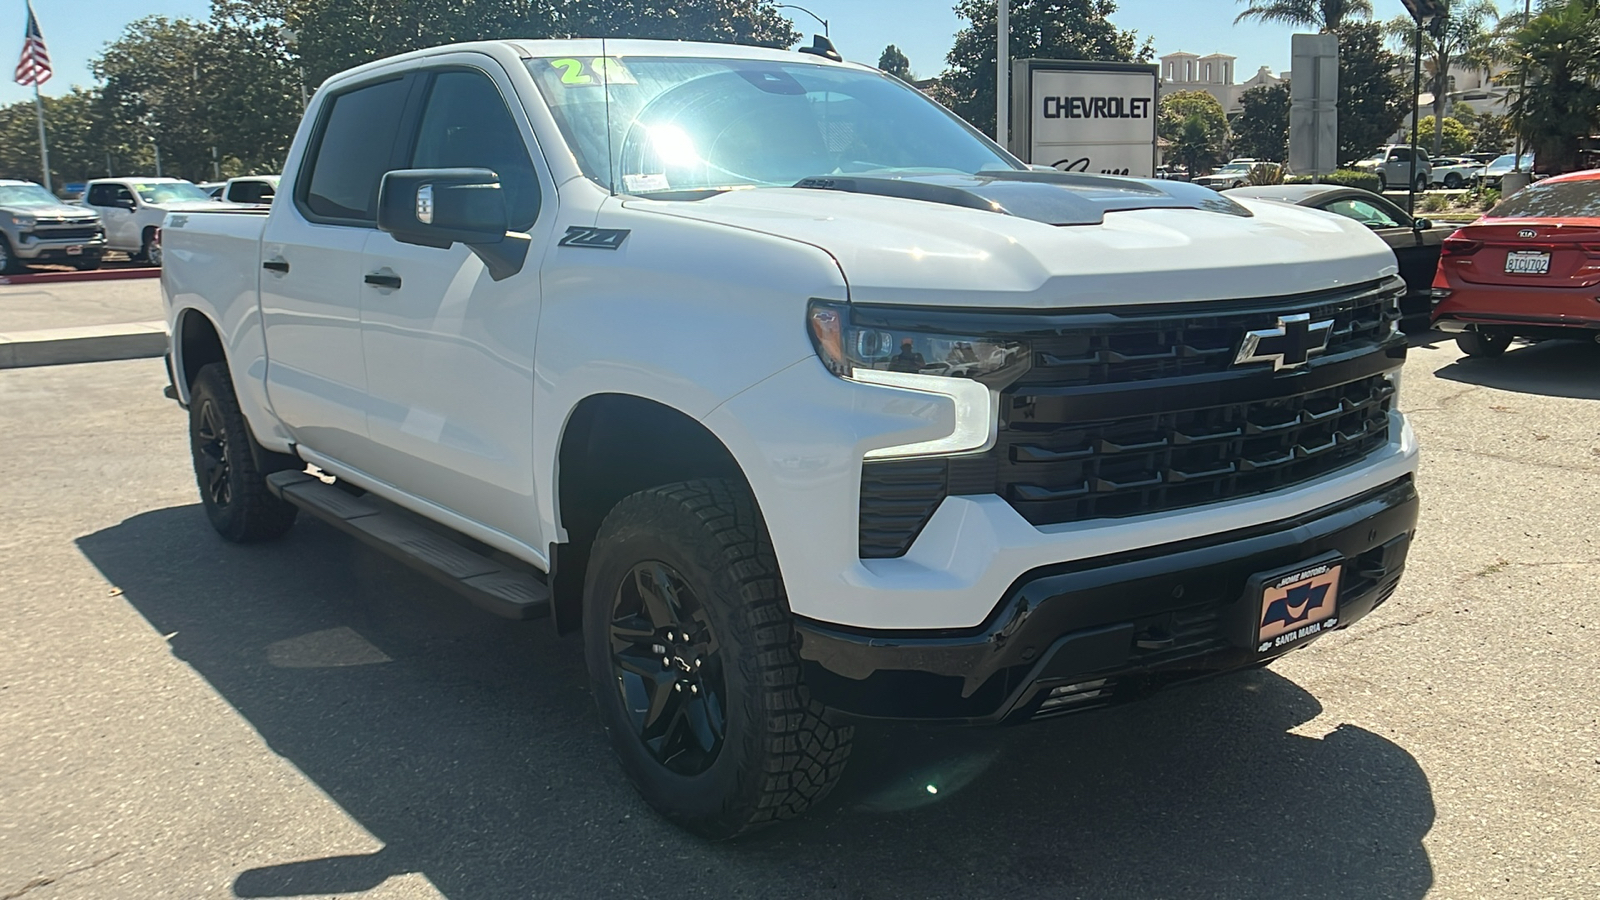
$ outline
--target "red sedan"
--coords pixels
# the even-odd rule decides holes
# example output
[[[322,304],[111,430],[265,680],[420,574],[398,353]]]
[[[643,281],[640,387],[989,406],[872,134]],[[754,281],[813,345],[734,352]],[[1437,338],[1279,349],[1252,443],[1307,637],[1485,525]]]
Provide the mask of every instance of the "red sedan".
[[[1600,338],[1600,169],[1548,178],[1526,188],[1496,206],[1489,214],[1445,239],[1433,285],[1433,322],[1439,329],[1456,335],[1460,348],[1470,356],[1495,357],[1504,352],[1513,338]]]

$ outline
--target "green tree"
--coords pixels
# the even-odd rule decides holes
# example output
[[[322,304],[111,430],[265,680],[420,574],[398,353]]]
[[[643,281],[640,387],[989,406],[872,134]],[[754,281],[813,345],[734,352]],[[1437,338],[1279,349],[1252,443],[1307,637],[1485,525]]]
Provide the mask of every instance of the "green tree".
[[[1373,12],[1370,0],[1239,0],[1250,5],[1235,18],[1235,25],[1251,18],[1259,22],[1313,28],[1321,32],[1334,32],[1358,19],[1369,19]]]
[[[879,69],[909,83],[913,78],[908,57],[894,44],[890,44],[883,51],[878,62]]]
[[[1490,114],[1481,114],[1474,116],[1468,127],[1471,134],[1471,150],[1477,152],[1505,153],[1513,140],[1508,117]]]
[[[1254,88],[1240,95],[1242,110],[1231,123],[1233,149],[1239,155],[1265,160],[1282,161],[1287,158],[1290,91],[1287,83]]]
[[[1411,16],[1399,16],[1383,24],[1384,32],[1410,56],[1415,53],[1420,39],[1425,69],[1426,88],[1433,96],[1432,153],[1437,155],[1443,152],[1443,135],[1444,109],[1451,84],[1449,72],[1457,64],[1482,65],[1486,63],[1494,23],[1499,13],[1491,0],[1474,0],[1454,3],[1444,0],[1445,15],[1426,28],[1420,30]]]
[[[1442,134],[1441,153],[1447,155],[1459,155],[1472,149],[1474,141],[1473,133],[1458,118],[1446,117],[1442,120],[1442,124],[1436,127],[1433,116],[1424,116],[1419,124],[1420,131],[1425,134]]]
[[[1208,170],[1222,155],[1227,138],[1228,125],[1224,109],[1212,95],[1204,91],[1179,91],[1161,98],[1157,124],[1158,136],[1170,143],[1168,155],[1182,160],[1192,177]]]
[[[159,147],[164,172],[202,180],[210,174],[210,147],[215,143],[208,119],[209,80],[203,80],[200,65],[211,39],[206,24],[193,20],[152,16],[129,23],[122,36],[108,45],[100,57],[91,62],[91,70],[102,83],[99,107],[106,120],[106,131],[120,144]],[[117,174],[155,174],[150,170],[143,172],[121,171]]]
[[[1517,22],[1499,56],[1512,67],[1499,76],[1500,81],[1512,87],[1509,123],[1535,153],[1540,172],[1560,173],[1573,170],[1578,164],[1579,141],[1600,126],[1600,43],[1600,13],[1595,0],[1569,0],[1546,3],[1527,23]]]
[[[1135,32],[1117,28],[1108,18],[1117,8],[1114,0],[1012,0],[1010,11],[1010,50],[1013,58],[1128,61],[1149,61],[1155,52],[1148,41],[1140,43]],[[995,0],[960,0],[954,10],[968,24],[958,32],[935,97],[984,133],[995,133],[997,6]]]
[[[1353,23],[1342,26],[1337,33],[1340,41],[1338,100],[1338,159],[1349,162],[1360,159],[1385,142],[1406,117],[1411,98],[1409,87],[1396,74],[1404,62],[1397,54],[1384,49],[1380,27],[1371,23]]]

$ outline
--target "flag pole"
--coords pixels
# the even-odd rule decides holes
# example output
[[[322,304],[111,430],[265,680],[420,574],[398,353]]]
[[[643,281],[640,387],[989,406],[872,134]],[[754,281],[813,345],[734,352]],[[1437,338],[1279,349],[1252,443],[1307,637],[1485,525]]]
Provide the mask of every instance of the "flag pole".
[[[44,184],[47,190],[53,193],[53,189],[48,152],[44,114],[38,82],[36,80],[33,85],[38,125]]]

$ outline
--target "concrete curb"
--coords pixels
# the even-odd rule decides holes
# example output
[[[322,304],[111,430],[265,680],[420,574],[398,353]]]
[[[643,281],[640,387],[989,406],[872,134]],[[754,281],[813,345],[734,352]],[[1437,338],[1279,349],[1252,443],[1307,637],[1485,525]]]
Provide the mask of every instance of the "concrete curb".
[[[0,369],[18,368],[159,357],[164,356],[169,348],[165,322],[146,322],[142,323],[36,330],[0,334]]]
[[[16,285],[123,280],[160,277],[161,271],[159,267],[146,267],[129,269],[104,269],[85,271],[37,273],[0,276],[0,285]]]

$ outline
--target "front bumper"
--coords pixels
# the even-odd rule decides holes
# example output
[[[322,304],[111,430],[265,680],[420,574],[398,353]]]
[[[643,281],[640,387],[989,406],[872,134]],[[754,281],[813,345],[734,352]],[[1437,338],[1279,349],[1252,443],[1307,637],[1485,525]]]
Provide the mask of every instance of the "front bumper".
[[[70,239],[43,238],[31,235],[25,235],[20,239],[12,242],[12,249],[15,256],[20,259],[35,260],[53,260],[74,261],[84,259],[99,259],[105,250],[105,242],[103,236],[90,238]]]
[[[1393,595],[1403,568],[1418,516],[1418,497],[1410,475],[1340,503],[1286,520],[1155,547],[1036,569],[1023,575],[1008,590],[988,621],[976,629],[929,632],[883,631],[839,627],[801,618],[797,623],[806,680],[815,699],[844,712],[869,717],[1007,724],[1126,702],[1171,684],[1259,664],[1279,654],[1256,652],[1256,607],[1246,588],[1251,576],[1336,552],[1347,562],[1337,607],[1338,629],[1346,628]]]

